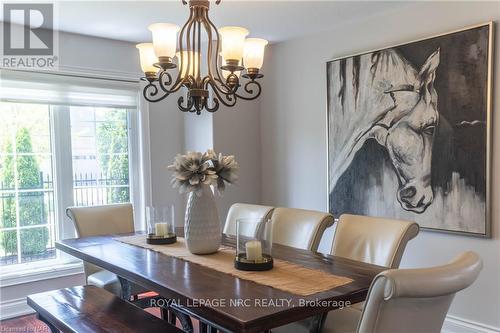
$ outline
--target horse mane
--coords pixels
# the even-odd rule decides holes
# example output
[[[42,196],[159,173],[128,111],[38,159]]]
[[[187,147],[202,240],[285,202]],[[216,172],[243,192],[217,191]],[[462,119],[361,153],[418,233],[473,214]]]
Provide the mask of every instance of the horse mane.
[[[372,86],[376,77],[379,81],[385,79],[387,82],[392,81],[388,77],[393,71],[406,74],[402,78],[401,82],[391,82],[393,85],[400,84],[414,83],[417,73],[413,66],[394,48],[374,52],[369,55],[371,63],[370,70]],[[347,70],[348,58],[339,59],[339,79],[340,87],[337,95],[343,108],[345,107],[346,91],[348,81]],[[359,55],[352,58],[352,86],[355,105],[357,108],[360,88],[360,80],[361,58],[367,55]]]
[[[411,63],[407,61],[401,53],[395,49],[386,49],[371,53],[356,56],[329,63],[328,70],[329,127],[334,135],[329,139],[330,147],[334,152],[330,156],[333,167],[337,169],[343,169],[343,164],[348,163],[362,138],[367,132],[383,115],[393,104],[391,97],[385,91],[396,85],[415,84],[418,79],[418,73]],[[334,178],[331,183],[335,184],[336,180]]]

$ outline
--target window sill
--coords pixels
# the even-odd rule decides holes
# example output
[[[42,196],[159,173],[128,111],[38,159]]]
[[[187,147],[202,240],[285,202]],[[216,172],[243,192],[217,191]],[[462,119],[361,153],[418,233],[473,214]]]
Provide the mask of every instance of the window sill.
[[[5,287],[51,279],[74,275],[83,274],[83,264],[80,262],[63,262],[57,259],[43,266],[44,267],[29,268],[17,270],[10,272],[3,272],[0,276],[0,287]]]

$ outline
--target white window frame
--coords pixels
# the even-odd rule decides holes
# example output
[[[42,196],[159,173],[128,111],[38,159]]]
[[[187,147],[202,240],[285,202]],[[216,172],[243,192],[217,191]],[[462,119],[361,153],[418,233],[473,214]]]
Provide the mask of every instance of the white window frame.
[[[56,227],[55,228],[56,240],[77,237],[72,221],[65,215],[66,208],[73,205],[73,183],[71,137],[70,106],[64,105],[50,105],[53,165],[54,197],[56,203],[55,218]],[[129,178],[130,200],[134,207],[134,214],[136,230],[142,230],[144,225],[144,218],[140,212],[151,199],[149,144],[149,120],[147,108],[138,97],[138,102],[136,108],[126,108],[128,120],[129,170]],[[0,287],[52,278],[83,273],[83,266],[81,261],[57,249],[56,258],[25,263],[3,266],[0,272]],[[142,107],[146,107],[143,113]]]

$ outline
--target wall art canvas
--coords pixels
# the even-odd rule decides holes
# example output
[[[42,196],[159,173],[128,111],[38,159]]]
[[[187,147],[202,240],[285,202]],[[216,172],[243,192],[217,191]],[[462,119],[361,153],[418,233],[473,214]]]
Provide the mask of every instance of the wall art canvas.
[[[490,141],[491,134],[492,44],[493,22],[481,25],[397,46],[327,61],[328,191],[329,211],[337,217],[343,213],[348,213],[404,219],[418,222],[421,228],[490,237],[489,205]]]

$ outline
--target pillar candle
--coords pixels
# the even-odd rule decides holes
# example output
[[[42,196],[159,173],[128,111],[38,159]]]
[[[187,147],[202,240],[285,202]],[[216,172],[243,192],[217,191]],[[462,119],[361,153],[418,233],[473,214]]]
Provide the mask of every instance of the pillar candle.
[[[262,259],[262,249],[261,242],[257,240],[253,240],[245,243],[246,252],[246,256],[247,260],[252,260],[256,261]]]
[[[155,226],[155,234],[156,236],[160,236],[162,237],[166,236],[167,232],[167,223],[156,223]]]

